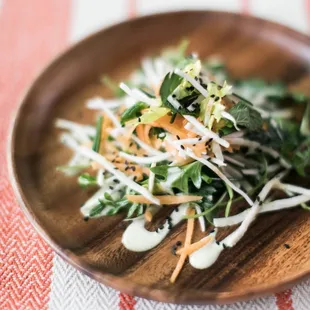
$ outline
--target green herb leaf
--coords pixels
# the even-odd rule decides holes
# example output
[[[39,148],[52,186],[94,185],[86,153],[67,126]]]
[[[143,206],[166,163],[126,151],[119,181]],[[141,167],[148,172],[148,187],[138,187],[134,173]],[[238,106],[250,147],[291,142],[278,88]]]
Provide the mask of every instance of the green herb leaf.
[[[310,165],[310,148],[308,145],[308,148],[303,151],[298,151],[293,155],[292,159],[292,163],[295,169],[299,175],[304,176],[306,175],[305,169]]]
[[[132,106],[125,110],[121,116],[120,121],[120,122],[123,126],[128,121],[136,118],[140,116],[141,116],[141,111],[149,106],[145,103],[141,102],[137,102]]]
[[[225,187],[226,186],[229,197],[229,199],[226,206],[225,213],[225,217],[228,217],[229,216],[232,203],[234,195],[233,191],[231,187],[225,183]]]
[[[167,101],[167,99],[180,84],[183,78],[173,72],[171,74],[169,71],[165,77],[161,85],[160,92],[160,96],[162,101],[164,105],[169,105],[168,108],[171,108],[171,106]]]
[[[101,130],[103,121],[103,117],[101,116],[100,116],[97,121],[96,128],[96,133],[93,144],[92,149],[93,151],[98,152],[99,152],[100,147],[101,135]]]
[[[99,204],[93,208],[90,212],[89,216],[92,217],[94,217],[100,215],[100,214],[104,209],[107,206],[100,200],[99,199]]]
[[[90,186],[96,186],[97,184],[96,177],[92,176],[88,173],[83,173],[85,174],[81,174],[78,178],[78,183],[82,188],[86,188]]]
[[[263,123],[262,118],[259,112],[258,112],[252,108],[246,103],[242,101],[240,101],[232,107],[229,111],[229,112],[236,120],[237,125],[240,126],[245,127],[250,130],[253,131],[259,130],[262,126]]]
[[[172,183],[172,187],[176,188],[180,190],[185,193],[188,193],[188,184],[191,179],[191,181],[198,190],[201,186],[201,181],[202,183],[201,174],[202,165],[200,162],[196,161],[196,162],[191,163],[182,167],[180,167],[181,171],[180,176]]]
[[[167,179],[168,172],[168,168],[170,168],[166,165],[159,165],[151,168],[150,169],[155,175],[160,176],[165,180]]]
[[[127,218],[131,218],[137,210],[139,208],[139,204],[135,203],[129,208],[129,209],[127,213]]]

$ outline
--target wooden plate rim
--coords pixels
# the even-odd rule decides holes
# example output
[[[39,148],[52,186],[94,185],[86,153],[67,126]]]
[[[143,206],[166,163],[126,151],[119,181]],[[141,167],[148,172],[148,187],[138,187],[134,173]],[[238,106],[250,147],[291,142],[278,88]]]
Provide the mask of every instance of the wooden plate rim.
[[[267,24],[269,28],[280,33],[283,32],[287,36],[310,46],[310,37],[283,25],[257,17],[244,15],[238,13],[204,10],[183,10],[181,11],[169,12],[147,15],[122,22],[103,29],[85,37],[85,38],[66,49],[44,67],[24,92],[21,97],[18,103],[14,114],[10,122],[6,153],[9,180],[13,189],[16,199],[22,210],[28,220],[39,234],[57,254],[70,264],[88,276],[103,284],[125,293],[139,297],[150,299],[162,302],[181,304],[224,304],[247,300],[272,294],[289,288],[303,280],[310,277],[310,270],[296,274],[275,284],[270,284],[260,285],[253,287],[245,287],[243,291],[212,292],[190,291],[182,291],[182,297],[159,289],[149,288],[142,285],[134,284],[108,273],[96,271],[92,268],[83,264],[71,251],[63,249],[56,244],[40,224],[35,215],[31,212],[31,208],[24,193],[21,185],[18,180],[18,175],[14,160],[14,145],[16,141],[16,128],[22,116],[23,107],[27,104],[27,100],[37,83],[55,66],[73,51],[87,45],[89,41],[99,36],[116,28],[130,25],[138,21],[161,18],[163,16],[186,14],[198,14],[205,13],[213,15],[219,15],[237,18],[250,23],[263,23]]]

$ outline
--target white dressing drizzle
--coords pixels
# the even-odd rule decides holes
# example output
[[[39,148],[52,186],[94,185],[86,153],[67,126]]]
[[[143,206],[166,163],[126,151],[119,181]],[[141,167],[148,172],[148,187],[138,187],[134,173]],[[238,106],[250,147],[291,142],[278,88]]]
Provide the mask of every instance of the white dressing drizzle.
[[[189,261],[192,266],[197,269],[204,269],[208,268],[215,263],[224,248],[222,244],[223,243],[216,242],[215,238],[216,234],[216,229],[212,234],[209,234],[214,236],[213,240],[196,251],[189,256]]]
[[[145,223],[144,219],[139,219],[135,220],[128,226],[123,234],[122,241],[123,245],[129,250],[139,252],[147,251],[157,246],[167,235],[172,227],[173,227],[183,220],[187,209],[189,205],[187,204],[182,204],[172,212],[170,216],[171,221],[167,221],[163,224],[162,229],[158,229],[157,231],[149,231],[144,227]]]

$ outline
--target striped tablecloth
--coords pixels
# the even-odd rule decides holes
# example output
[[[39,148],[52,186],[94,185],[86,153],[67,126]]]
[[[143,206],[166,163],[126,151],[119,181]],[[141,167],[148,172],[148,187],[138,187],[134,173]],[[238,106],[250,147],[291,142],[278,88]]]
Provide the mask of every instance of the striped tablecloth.
[[[37,234],[25,218],[16,203],[7,175],[5,153],[9,119],[24,89],[43,66],[53,57],[71,43],[100,28],[134,16],[169,10],[192,9],[211,9],[232,11],[252,14],[282,23],[305,33],[310,32],[310,0],[110,0],[0,0],[0,309],[85,309],[89,310],[100,309],[120,309],[124,310],[143,309],[208,309],[288,310],[310,310],[310,280],[303,283],[285,292],[266,298],[224,306],[182,306],[163,304],[126,295],[99,284],[79,272],[58,257]]]

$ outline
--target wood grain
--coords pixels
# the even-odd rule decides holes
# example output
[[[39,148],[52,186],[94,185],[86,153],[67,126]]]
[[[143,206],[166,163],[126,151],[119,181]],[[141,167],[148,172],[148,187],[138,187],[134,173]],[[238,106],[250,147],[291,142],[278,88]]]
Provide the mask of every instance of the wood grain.
[[[79,210],[81,204],[91,194],[78,188],[75,178],[67,178],[55,171],[55,167],[65,163],[72,154],[58,142],[59,132],[52,126],[56,116],[85,123],[94,122],[94,113],[84,108],[85,100],[96,95],[110,95],[100,83],[98,78],[103,74],[108,74],[117,79],[125,77],[138,63],[142,56],[156,53],[163,48],[178,43],[184,36],[190,39],[190,50],[199,52],[201,58],[215,53],[222,55],[234,77],[242,78],[256,76],[271,80],[280,79],[309,92],[310,80],[310,38],[284,27],[251,17],[223,13],[203,12],[181,12],[144,17],[120,24],[89,37],[72,48],[53,62],[32,85],[22,102],[13,127],[9,157],[12,182],[21,205],[31,222],[58,253],[75,266],[99,281],[127,293],[167,302],[188,303],[223,303],[246,299],[271,293],[287,287],[309,275],[310,269],[310,215],[305,211],[298,209],[260,216],[240,243],[233,248],[224,251],[215,265],[204,271],[195,270],[190,265],[186,265],[175,285],[169,285],[169,278],[178,259],[171,254],[171,246],[178,240],[184,240],[185,224],[178,225],[158,247],[145,253],[134,253],[125,249],[120,242],[126,224],[121,215],[84,222]],[[201,233],[197,230],[194,235],[196,241]],[[284,243],[291,244],[291,249],[284,248]],[[225,228],[221,234],[226,234]]]

